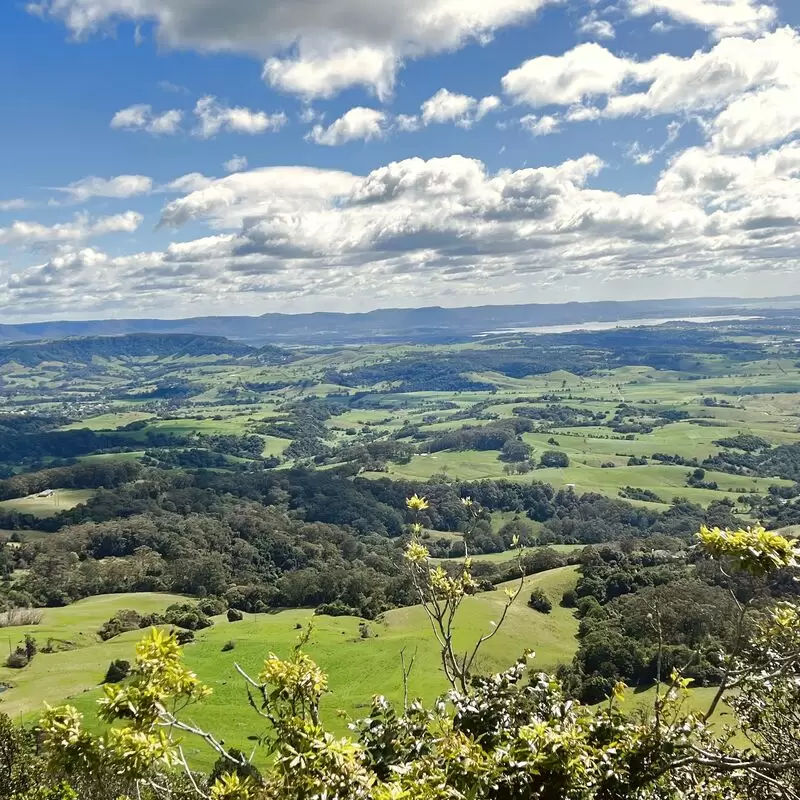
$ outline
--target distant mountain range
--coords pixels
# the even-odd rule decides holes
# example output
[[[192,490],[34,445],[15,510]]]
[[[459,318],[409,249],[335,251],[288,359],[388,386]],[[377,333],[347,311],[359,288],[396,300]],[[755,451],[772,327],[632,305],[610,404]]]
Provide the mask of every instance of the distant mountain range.
[[[259,364],[266,365],[285,363],[293,358],[290,353],[271,345],[257,348],[221,337],[190,334],[135,333],[110,336],[92,336],[4,343],[0,343],[0,365],[14,363],[29,367],[33,367],[45,362],[90,364],[95,359],[119,359],[162,358],[169,357],[174,359],[212,357],[223,360],[230,359],[250,359]]]
[[[73,337],[108,336],[143,333],[218,336],[254,345],[270,342],[281,345],[306,344],[337,344],[376,342],[436,342],[459,341],[484,332],[509,328],[552,326],[637,319],[745,314],[772,316],[789,311],[793,315],[800,312],[800,296],[750,299],[712,298],[490,306],[446,308],[387,309],[355,314],[337,313],[284,314],[270,313],[259,316],[211,316],[173,320],[145,319],[41,322],[16,325],[0,324],[0,342],[20,342],[36,340],[57,340]]]

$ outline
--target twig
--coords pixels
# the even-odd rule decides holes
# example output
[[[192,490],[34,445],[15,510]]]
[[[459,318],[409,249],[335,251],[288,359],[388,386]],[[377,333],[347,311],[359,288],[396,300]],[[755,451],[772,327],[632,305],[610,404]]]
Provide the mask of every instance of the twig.
[[[409,684],[409,678],[415,662],[418,650],[417,646],[407,668],[405,658],[405,647],[403,647],[400,652],[401,661],[403,676],[403,696],[404,710],[408,710]]]

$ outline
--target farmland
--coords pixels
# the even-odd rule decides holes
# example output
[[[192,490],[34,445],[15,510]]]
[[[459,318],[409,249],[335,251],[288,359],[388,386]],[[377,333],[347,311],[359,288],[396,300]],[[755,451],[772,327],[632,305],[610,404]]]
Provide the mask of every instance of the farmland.
[[[439,652],[411,581],[404,553],[414,517],[405,502],[413,494],[426,498],[417,533],[434,569],[458,576],[467,562],[475,580],[458,615],[455,637],[460,649],[491,628],[522,565],[526,585],[499,633],[488,642],[475,669],[484,673],[508,667],[526,648],[536,650],[535,668],[559,672],[573,696],[594,703],[610,694],[617,678],[634,685],[632,708],[652,698],[656,646],[642,610],[653,602],[669,608],[668,646],[695,659],[698,704],[721,679],[704,642],[726,645],[729,596],[695,557],[694,536],[700,526],[790,528],[800,524],[800,320],[783,319],[549,335],[497,334],[463,341],[256,348],[218,338],[125,337],[8,348],[18,358],[0,362],[0,548],[2,607],[41,606],[41,624],[2,630],[17,666],[0,667],[0,710],[29,722],[45,702],[67,701],[90,713],[110,661],[130,658],[141,631],[134,626],[103,642],[96,632],[121,609],[160,615],[177,603],[195,610],[210,602],[214,626],[198,629],[185,650],[187,662],[215,692],[191,717],[242,749],[259,729],[256,716],[222,714],[243,699],[235,662],[255,674],[268,650],[286,657],[302,628],[314,622],[307,650],[329,675],[331,691],[322,703],[325,722],[337,733],[346,730],[336,711],[362,716],[374,692],[402,699],[401,652],[417,655],[408,688],[429,702],[446,688]],[[25,634],[35,637],[40,652],[23,659]],[[192,749],[191,763],[210,768],[210,754]],[[244,617],[229,623],[228,608]]]
[[[315,617],[310,610],[284,610],[271,614],[246,615],[241,623],[228,623],[223,616],[214,619],[214,626],[199,633],[195,642],[185,648],[187,663],[214,692],[211,698],[191,711],[192,720],[212,728],[232,745],[245,748],[248,736],[260,730],[257,715],[224,715],[224,709],[240,704],[245,697],[244,687],[234,668],[234,661],[256,675],[269,650],[285,657],[297,639],[298,628],[314,620],[314,634],[307,650],[328,673],[331,689],[324,706],[325,720],[343,733],[344,725],[336,713],[342,709],[352,716],[360,715],[373,694],[383,693],[396,702],[402,699],[401,649],[417,655],[410,683],[411,694],[431,701],[446,687],[436,645],[420,606],[392,611],[371,625],[369,638],[360,636],[358,618]],[[138,594],[95,597],[63,609],[46,610],[41,624],[2,631],[13,643],[29,632],[42,642],[50,638],[75,649],[40,655],[22,672],[0,667],[0,681],[12,685],[2,695],[2,711],[24,720],[40,713],[44,704],[67,700],[91,715],[107,665],[116,658],[131,659],[141,632],[125,633],[107,642],[99,642],[95,631],[120,608],[133,607],[142,612],[160,611],[183,597]],[[572,656],[577,622],[568,610],[559,608],[545,616],[525,607],[523,594],[512,609],[505,629],[487,647],[480,666],[485,672],[503,668],[526,649],[536,650],[536,667],[548,671]],[[467,599],[457,631],[457,647],[467,649],[477,630],[490,631],[490,621],[496,619],[505,601],[501,586],[497,591]],[[565,568],[525,579],[527,591],[538,585],[556,601],[566,589],[575,584],[575,568]],[[210,768],[210,752],[195,746],[190,752],[197,767]],[[233,641],[236,648],[222,653],[224,643]]]

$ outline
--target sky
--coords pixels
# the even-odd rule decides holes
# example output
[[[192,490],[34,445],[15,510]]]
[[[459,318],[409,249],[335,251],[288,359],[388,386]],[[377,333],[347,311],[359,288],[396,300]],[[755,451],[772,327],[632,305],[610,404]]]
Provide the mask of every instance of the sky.
[[[1,0],[0,5],[0,297],[0,322],[370,310],[376,308],[715,296],[763,297],[800,293],[800,2],[793,0],[247,0]]]

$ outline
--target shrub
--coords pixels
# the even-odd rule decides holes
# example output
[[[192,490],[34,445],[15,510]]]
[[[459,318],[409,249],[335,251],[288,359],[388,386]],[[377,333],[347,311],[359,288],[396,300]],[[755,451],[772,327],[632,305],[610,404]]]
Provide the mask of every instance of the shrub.
[[[37,653],[38,649],[35,638],[29,634],[26,634],[25,639],[24,647],[28,660],[32,660]]]
[[[551,612],[552,608],[552,603],[542,589],[537,587],[531,593],[528,603],[529,607],[542,613],[547,614]]]
[[[325,603],[315,609],[315,615],[325,615],[334,617],[349,616],[359,616],[359,610],[347,605],[340,600],[337,600],[330,603]]]
[[[228,622],[237,622],[243,620],[243,613],[237,609],[229,608],[227,612],[227,618]]]
[[[226,652],[232,651],[236,645],[234,640],[229,640],[222,646],[221,651]]]
[[[110,663],[103,682],[106,683],[120,683],[130,674],[131,666],[128,661],[119,659],[121,660],[115,660]]]
[[[194,631],[181,629],[181,630],[174,631],[174,633],[176,640],[179,645],[184,645],[192,642],[195,640],[195,636]]]
[[[560,605],[565,608],[577,608],[577,594],[575,589],[568,589],[563,593]]]
[[[21,669],[27,666],[30,661],[24,648],[18,648],[10,654],[6,661],[6,666],[13,669]]]
[[[98,634],[104,642],[126,632],[134,630],[138,630],[141,626],[142,617],[137,611],[130,609],[124,609],[119,611],[98,630]]]
[[[228,602],[223,598],[215,596],[210,596],[198,602],[198,607],[201,612],[208,616],[215,616],[223,614],[228,608]]]
[[[213,626],[212,620],[208,617],[196,606],[190,603],[179,603],[171,605],[167,608],[164,616],[166,622],[181,628],[194,631],[203,629]]]
[[[139,622],[139,628],[145,628],[154,627],[165,623],[164,615],[156,613],[150,613],[152,614],[143,615]]]

